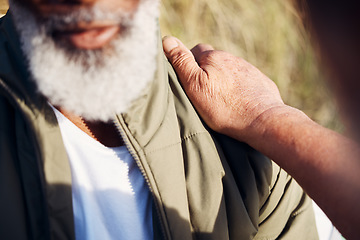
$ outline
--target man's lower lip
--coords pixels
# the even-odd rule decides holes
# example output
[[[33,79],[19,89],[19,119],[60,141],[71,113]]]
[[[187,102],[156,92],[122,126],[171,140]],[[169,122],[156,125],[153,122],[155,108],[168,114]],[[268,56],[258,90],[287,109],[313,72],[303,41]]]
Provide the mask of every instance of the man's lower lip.
[[[102,48],[110,43],[119,33],[121,29],[119,25],[111,26],[95,28],[76,30],[57,32],[54,35],[55,39],[60,38],[64,39],[77,48],[89,50]]]

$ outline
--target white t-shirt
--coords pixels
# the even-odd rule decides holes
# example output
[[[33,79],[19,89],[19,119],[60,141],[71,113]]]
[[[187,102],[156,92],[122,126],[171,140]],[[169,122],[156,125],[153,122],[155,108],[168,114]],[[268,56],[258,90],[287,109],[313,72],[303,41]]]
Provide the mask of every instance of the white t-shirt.
[[[313,206],[314,210],[316,223],[319,236],[319,240],[345,240],[340,233],[334,226],[332,223],[325,214],[319,207],[315,202],[313,202]]]
[[[137,165],[125,146],[113,148],[106,147],[86,134],[76,126],[58,111],[54,109],[56,115],[58,120],[64,143],[70,162],[72,177],[72,191],[75,225],[76,239],[98,240],[101,239],[137,239],[142,240],[153,239],[152,216],[152,198],[147,185]]]

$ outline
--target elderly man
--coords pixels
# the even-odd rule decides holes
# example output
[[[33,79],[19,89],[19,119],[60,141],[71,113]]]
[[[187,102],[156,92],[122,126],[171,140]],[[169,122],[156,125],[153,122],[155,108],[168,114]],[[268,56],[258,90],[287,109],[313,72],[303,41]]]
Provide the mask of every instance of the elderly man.
[[[68,0],[64,1],[10,0],[10,12],[0,20],[0,170],[0,211],[1,215],[0,234],[2,239],[275,239],[317,239],[316,230],[310,201],[295,181],[275,164],[248,146],[221,135],[211,133],[200,119],[180,86],[170,65],[164,60],[158,31],[158,2],[154,0]]]

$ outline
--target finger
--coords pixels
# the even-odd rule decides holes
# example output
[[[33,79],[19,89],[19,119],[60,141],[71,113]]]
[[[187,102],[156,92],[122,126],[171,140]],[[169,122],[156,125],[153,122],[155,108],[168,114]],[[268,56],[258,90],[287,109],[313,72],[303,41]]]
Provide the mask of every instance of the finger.
[[[166,56],[174,68],[181,82],[186,89],[188,88],[191,80],[198,75],[201,74],[202,70],[198,65],[192,53],[181,41],[174,37],[163,37],[163,48]]]
[[[207,44],[199,44],[197,45],[191,49],[191,51],[195,58],[198,63],[200,62],[201,57],[202,57],[204,52],[211,51],[215,50],[214,49],[211,45]]]

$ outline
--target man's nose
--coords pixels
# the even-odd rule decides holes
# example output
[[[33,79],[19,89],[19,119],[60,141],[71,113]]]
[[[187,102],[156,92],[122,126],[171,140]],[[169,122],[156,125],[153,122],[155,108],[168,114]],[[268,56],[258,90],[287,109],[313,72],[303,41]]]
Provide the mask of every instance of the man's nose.
[[[99,2],[99,0],[38,0],[39,3],[46,4],[76,4],[74,5],[81,4],[93,4],[97,2]]]
[[[92,5],[96,3],[103,4],[101,5],[116,6],[129,6],[136,5],[138,4],[140,0],[18,0],[25,2],[29,1],[39,5]]]
[[[104,0],[17,0],[19,2],[24,5],[28,6],[35,9],[41,6],[45,6],[72,5],[90,5],[94,4],[98,2],[103,2]],[[111,2],[113,0],[105,0]]]
[[[138,5],[140,0],[17,0],[25,6],[34,11],[34,13],[42,17],[46,17],[56,13],[66,13],[76,8],[89,6],[97,4],[101,8],[108,10],[115,11],[118,9],[121,9],[125,11],[133,12]]]

